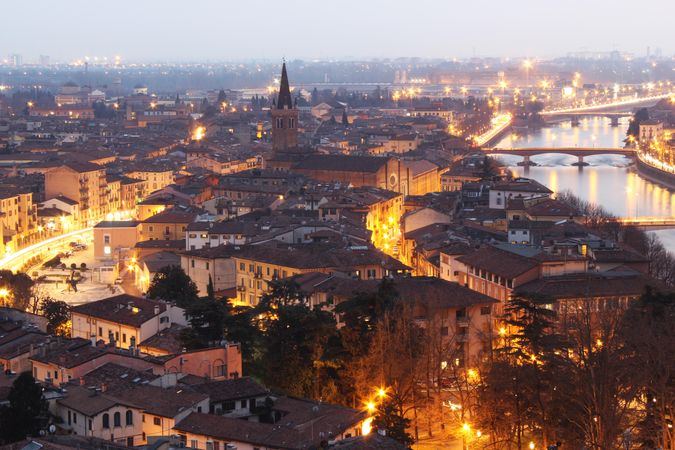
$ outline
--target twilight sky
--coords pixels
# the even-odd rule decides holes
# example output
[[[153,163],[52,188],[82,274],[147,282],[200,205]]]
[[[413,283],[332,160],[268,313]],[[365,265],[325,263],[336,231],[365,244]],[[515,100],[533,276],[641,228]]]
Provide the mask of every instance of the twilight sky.
[[[121,56],[124,61],[186,61],[209,60],[303,58],[363,58],[409,56],[432,57],[495,56],[555,56],[582,50],[626,50],[644,56],[648,45],[654,51],[659,47],[665,56],[675,54],[675,0],[650,0],[642,3],[630,0],[301,0],[3,0],[0,9],[0,58],[15,53],[22,54],[25,62],[34,62],[40,54],[51,55],[52,61],[97,56]]]

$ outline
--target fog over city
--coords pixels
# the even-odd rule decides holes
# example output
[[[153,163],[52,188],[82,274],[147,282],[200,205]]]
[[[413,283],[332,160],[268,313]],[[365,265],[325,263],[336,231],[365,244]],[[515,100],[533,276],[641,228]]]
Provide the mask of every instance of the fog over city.
[[[509,56],[552,57],[575,51],[603,51],[616,50],[644,54],[649,46],[666,54],[675,52],[672,23],[675,12],[675,1],[657,0],[648,2],[645,9],[634,1],[576,0],[564,1],[518,0],[510,2],[487,0],[466,2],[431,0],[410,1],[396,0],[343,0],[327,6],[311,0],[270,1],[266,0],[200,0],[189,2],[178,0],[121,0],[103,3],[84,0],[36,0],[28,8],[23,0],[2,1],[0,36],[0,54],[21,53],[27,61],[47,53],[55,61],[97,56],[111,58],[118,55],[127,61],[175,61],[255,59],[302,58],[386,58],[402,56],[445,58],[475,56]]]

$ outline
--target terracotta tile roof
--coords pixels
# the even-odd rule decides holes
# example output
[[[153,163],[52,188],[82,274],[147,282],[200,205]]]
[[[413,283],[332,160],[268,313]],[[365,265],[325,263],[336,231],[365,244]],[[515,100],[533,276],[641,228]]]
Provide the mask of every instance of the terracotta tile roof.
[[[366,172],[375,173],[384,165],[389,161],[389,158],[368,156],[334,155],[311,155],[295,165],[293,169],[308,170],[342,171],[353,172]]]
[[[535,180],[526,178],[519,178],[514,180],[495,184],[491,189],[499,191],[526,192],[535,193],[550,194],[554,193],[550,189]]]
[[[661,283],[644,275],[636,274],[616,274],[608,273],[588,273],[574,274],[556,277],[543,278],[522,285],[517,288],[517,292],[540,293],[558,300],[594,297],[639,296],[644,292],[646,286],[652,286],[656,288],[662,288]]]
[[[38,361],[47,364],[55,364],[61,367],[70,368],[78,366],[85,362],[95,359],[106,353],[106,349],[96,347],[92,346],[90,341],[82,338],[62,340],[45,347],[44,354],[37,354],[30,357],[31,360]]]
[[[180,334],[186,328],[177,324],[172,324],[170,327],[160,331],[139,344],[139,348],[149,348],[155,350],[160,350],[164,351],[168,354],[176,354],[181,352],[183,348],[183,345],[180,339]]]
[[[166,210],[146,219],[143,223],[191,223],[195,221],[198,215],[196,212],[186,212],[170,210]]]
[[[64,164],[64,166],[69,168],[77,172],[82,173],[91,172],[93,171],[104,170],[104,168],[96,164],[89,162],[70,161]]]
[[[330,245],[318,244],[284,245],[275,242],[256,245],[241,246],[241,252],[235,256],[242,259],[301,269],[326,268],[347,269],[351,267],[366,265],[380,265],[391,270],[405,270],[409,268],[393,258],[372,248],[336,248]]]
[[[242,378],[209,382],[203,384],[195,385],[194,389],[202,393],[209,395],[211,402],[219,402],[267,395],[270,391],[258,383],[252,377],[240,377]]]
[[[139,327],[144,323],[156,316],[155,311],[155,307],[159,307],[159,314],[163,313],[167,308],[167,304],[163,302],[133,296],[125,294],[115,296],[77,306],[72,309],[72,312],[95,317],[118,323]]]
[[[275,401],[273,409],[285,415],[275,424],[246,421],[209,414],[193,413],[174,426],[175,430],[226,440],[281,449],[306,449],[315,448],[323,440],[339,435],[347,429],[356,425],[366,417],[364,413],[346,407],[287,397],[281,397]]]
[[[518,255],[514,253],[498,249],[492,246],[485,246],[471,253],[459,257],[457,260],[465,265],[474,267],[502,277],[508,279],[514,278],[538,266],[539,262],[534,259]]]

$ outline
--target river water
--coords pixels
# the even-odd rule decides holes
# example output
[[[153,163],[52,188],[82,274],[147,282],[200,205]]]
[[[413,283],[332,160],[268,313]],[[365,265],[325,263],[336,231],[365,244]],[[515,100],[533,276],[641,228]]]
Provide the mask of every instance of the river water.
[[[610,212],[620,217],[650,216],[667,217],[675,216],[675,192],[641,177],[635,171],[629,158],[617,155],[600,155],[583,158],[590,165],[582,168],[570,165],[578,160],[572,156],[553,154],[544,154],[529,158],[539,166],[531,167],[520,167],[516,164],[523,159],[517,156],[501,155],[499,157],[515,175],[535,179],[556,192],[569,190],[580,198],[601,205]],[[572,127],[570,121],[560,122],[541,129],[521,131],[517,130],[503,138],[495,147],[503,148],[522,147],[622,147],[628,125],[628,118],[622,118],[617,127],[612,127],[609,119],[601,117],[582,118],[578,127]],[[671,251],[675,251],[675,230],[654,231]]]

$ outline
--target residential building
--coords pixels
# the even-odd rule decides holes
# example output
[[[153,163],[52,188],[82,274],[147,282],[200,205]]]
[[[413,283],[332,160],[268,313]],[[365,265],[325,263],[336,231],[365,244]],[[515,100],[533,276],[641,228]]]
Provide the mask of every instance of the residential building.
[[[93,225],[99,220],[105,217],[109,196],[109,192],[104,168],[95,164],[86,162],[70,162],[48,171],[45,175],[45,198],[49,200],[55,197],[64,196],[79,203],[80,221],[84,225]]]
[[[74,338],[78,338],[102,340],[120,348],[136,347],[142,342],[164,329],[169,328],[172,324],[187,325],[184,310],[169,303],[123,294],[97,301],[84,304],[72,308],[71,313],[72,330],[70,335]]]

